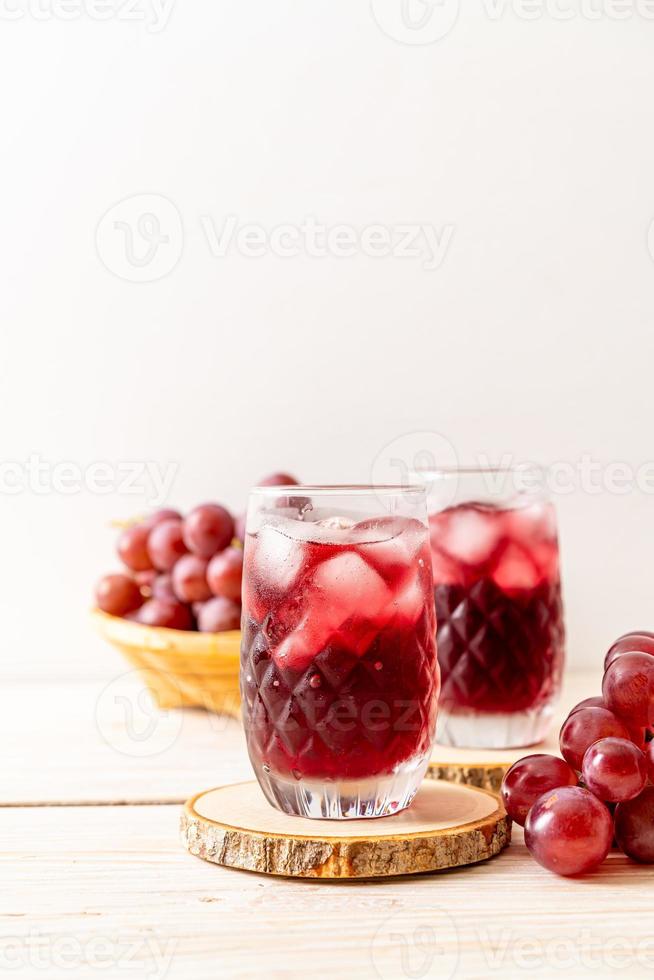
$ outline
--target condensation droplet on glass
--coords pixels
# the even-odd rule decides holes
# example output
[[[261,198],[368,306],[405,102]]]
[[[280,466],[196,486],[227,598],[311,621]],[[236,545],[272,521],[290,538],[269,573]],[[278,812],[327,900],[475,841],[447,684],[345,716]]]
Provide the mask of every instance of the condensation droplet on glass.
[[[381,661],[376,661],[374,664],[374,669],[378,671],[382,669],[383,665]]]

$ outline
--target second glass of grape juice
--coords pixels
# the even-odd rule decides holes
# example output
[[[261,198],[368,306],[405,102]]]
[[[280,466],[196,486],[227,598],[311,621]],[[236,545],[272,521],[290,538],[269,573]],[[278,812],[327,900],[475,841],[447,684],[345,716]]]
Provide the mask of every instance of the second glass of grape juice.
[[[437,642],[442,684],[439,712],[438,741],[457,746],[505,748],[532,745],[546,736],[560,689],[564,656],[564,635],[559,566],[559,553],[555,512],[544,488],[543,471],[476,469],[422,471],[419,476],[427,488],[430,534],[438,628]]]
[[[271,804],[288,813],[327,818],[379,817],[397,812],[410,804],[426,770],[434,738],[439,685],[432,576],[424,489],[419,487],[255,487],[249,501],[244,561],[241,675],[244,721],[249,753],[258,781]]]

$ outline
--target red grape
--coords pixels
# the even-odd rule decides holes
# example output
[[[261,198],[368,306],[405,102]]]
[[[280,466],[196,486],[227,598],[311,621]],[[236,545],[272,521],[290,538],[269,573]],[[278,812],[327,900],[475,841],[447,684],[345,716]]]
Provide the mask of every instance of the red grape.
[[[172,519],[181,520],[182,516],[178,511],[170,508],[164,508],[156,511],[144,518],[143,524],[150,529],[162,521]]]
[[[134,573],[134,579],[137,583],[145,595],[152,593],[151,592],[152,586],[158,574],[155,569],[150,569],[143,571]]]
[[[650,781],[654,783],[654,741],[649,741],[644,748],[644,753],[646,758],[648,769],[648,774]]]
[[[628,740],[610,737],[599,740],[589,747],[584,756],[582,767],[583,779],[588,789],[601,800],[615,803],[629,800],[639,795],[647,781],[647,766],[645,756],[638,747]]]
[[[642,751],[644,751],[648,743],[648,738],[647,738],[649,730],[647,726],[637,726],[629,724],[625,719],[626,726],[629,732],[629,736],[632,742]]]
[[[235,518],[234,533],[235,538],[243,543],[245,542],[246,526],[246,521],[247,515],[244,513]]]
[[[585,699],[573,707],[569,713],[571,715],[578,710],[587,707],[600,707],[605,708],[606,706],[602,697],[600,696],[594,696]]]
[[[152,568],[152,562],[148,550],[148,544],[149,528],[143,524],[135,524],[124,529],[120,535],[117,544],[118,555],[126,566],[135,571],[144,571]]]
[[[613,737],[629,739],[629,732],[624,723],[611,712],[605,708],[597,707],[584,707],[576,710],[568,717],[561,728],[560,737],[560,747],[563,757],[577,772],[581,771],[583,758],[586,751],[594,742],[606,737]]]
[[[207,580],[212,593],[217,596],[221,596],[239,602],[241,598],[241,588],[243,569],[243,549],[230,547],[214,556],[209,563],[207,571]]]
[[[138,615],[138,622],[149,626],[164,627],[181,630],[189,630],[193,628],[193,619],[189,607],[179,602],[173,602],[155,598],[151,598],[140,608]]]
[[[654,658],[645,653],[629,652],[623,654],[611,664],[604,676],[602,687],[603,696],[608,708],[616,714],[626,719],[631,726],[647,726],[654,717]]]
[[[182,601],[190,603],[203,601],[209,599],[212,593],[207,580],[207,562],[195,555],[188,554],[181,557],[176,563],[172,572],[172,581],[175,594]]]
[[[639,796],[631,800],[619,803],[615,811],[615,835],[618,845],[623,852],[634,860],[643,863],[654,863],[654,787],[648,785]]]
[[[565,761],[557,757],[545,754],[533,754],[523,758],[510,767],[503,780],[501,793],[507,813],[514,821],[523,826],[529,810],[538,797],[548,790],[567,785],[578,785],[578,776]]]
[[[190,551],[202,558],[208,559],[228,546],[232,541],[234,534],[234,521],[229,512],[222,506],[210,503],[201,505],[193,509],[184,520],[183,528],[184,542]]]
[[[294,486],[299,485],[298,481],[292,476],[284,472],[276,472],[263,478],[258,482],[257,486],[265,487],[284,486]]]
[[[628,652],[640,652],[654,655],[654,633],[643,631],[637,631],[626,634],[618,639],[610,648],[605,658],[604,668],[605,672],[611,664],[619,657]]]
[[[162,573],[157,576],[151,587],[153,597],[173,602],[179,602],[178,598],[173,589],[172,575],[169,573]]]
[[[151,530],[148,543],[148,549],[153,564],[159,571],[170,571],[177,560],[187,552],[182,533],[182,521],[178,519],[166,519],[159,523]]]
[[[566,876],[581,874],[592,870],[604,861],[610,850],[613,839],[613,822],[607,807],[590,792],[580,787],[564,786],[544,793],[532,806],[527,816],[525,826],[525,844],[534,858],[544,867],[558,874]]]
[[[96,601],[99,608],[103,611],[115,616],[123,616],[139,608],[143,602],[143,598],[136,582],[128,576],[120,573],[105,575],[98,583],[96,589]]]
[[[198,629],[203,632],[220,632],[240,629],[241,607],[231,600],[223,597],[215,597],[203,603],[196,613],[198,622]]]

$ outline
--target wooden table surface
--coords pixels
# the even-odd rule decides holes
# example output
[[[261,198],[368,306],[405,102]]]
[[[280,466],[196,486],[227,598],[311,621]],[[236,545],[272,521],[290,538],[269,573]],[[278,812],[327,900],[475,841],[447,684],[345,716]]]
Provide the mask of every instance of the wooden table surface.
[[[0,692],[0,717],[3,763],[0,784],[0,848],[3,864],[0,897],[0,970],[17,977],[141,977],[198,980],[230,977],[458,977],[651,977],[654,973],[654,933],[651,910],[654,869],[637,866],[615,852],[598,872],[579,880],[559,879],[531,861],[517,827],[509,850],[487,863],[439,874],[380,881],[335,883],[278,879],[220,868],[190,856],[178,844],[179,803],[201,789],[251,776],[239,724],[198,712],[154,712],[134,675],[127,671],[113,681],[70,684],[5,683]],[[580,674],[569,678],[561,709],[597,691],[598,677]]]

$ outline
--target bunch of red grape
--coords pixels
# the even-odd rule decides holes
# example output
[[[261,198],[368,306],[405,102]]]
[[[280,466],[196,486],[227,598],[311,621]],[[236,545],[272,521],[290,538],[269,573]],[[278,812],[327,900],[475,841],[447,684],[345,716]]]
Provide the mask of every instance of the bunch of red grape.
[[[175,510],[162,509],[123,530],[117,544],[118,555],[126,567],[125,571],[104,576],[96,586],[96,605],[104,612],[151,626],[206,632],[219,632],[238,629],[240,625],[245,515],[235,519],[225,507],[213,502],[194,507],[185,517]],[[286,473],[275,473],[259,481],[260,486],[297,485],[297,481]]]
[[[601,696],[590,697],[574,707],[560,730],[560,748],[563,759],[545,754],[530,755],[512,765],[503,780],[502,795],[509,816],[525,828],[525,842],[534,859],[550,870],[565,876],[586,873],[605,861],[614,841],[627,856],[640,863],[654,863],[654,651],[654,633],[639,630],[619,638],[607,652]]]

